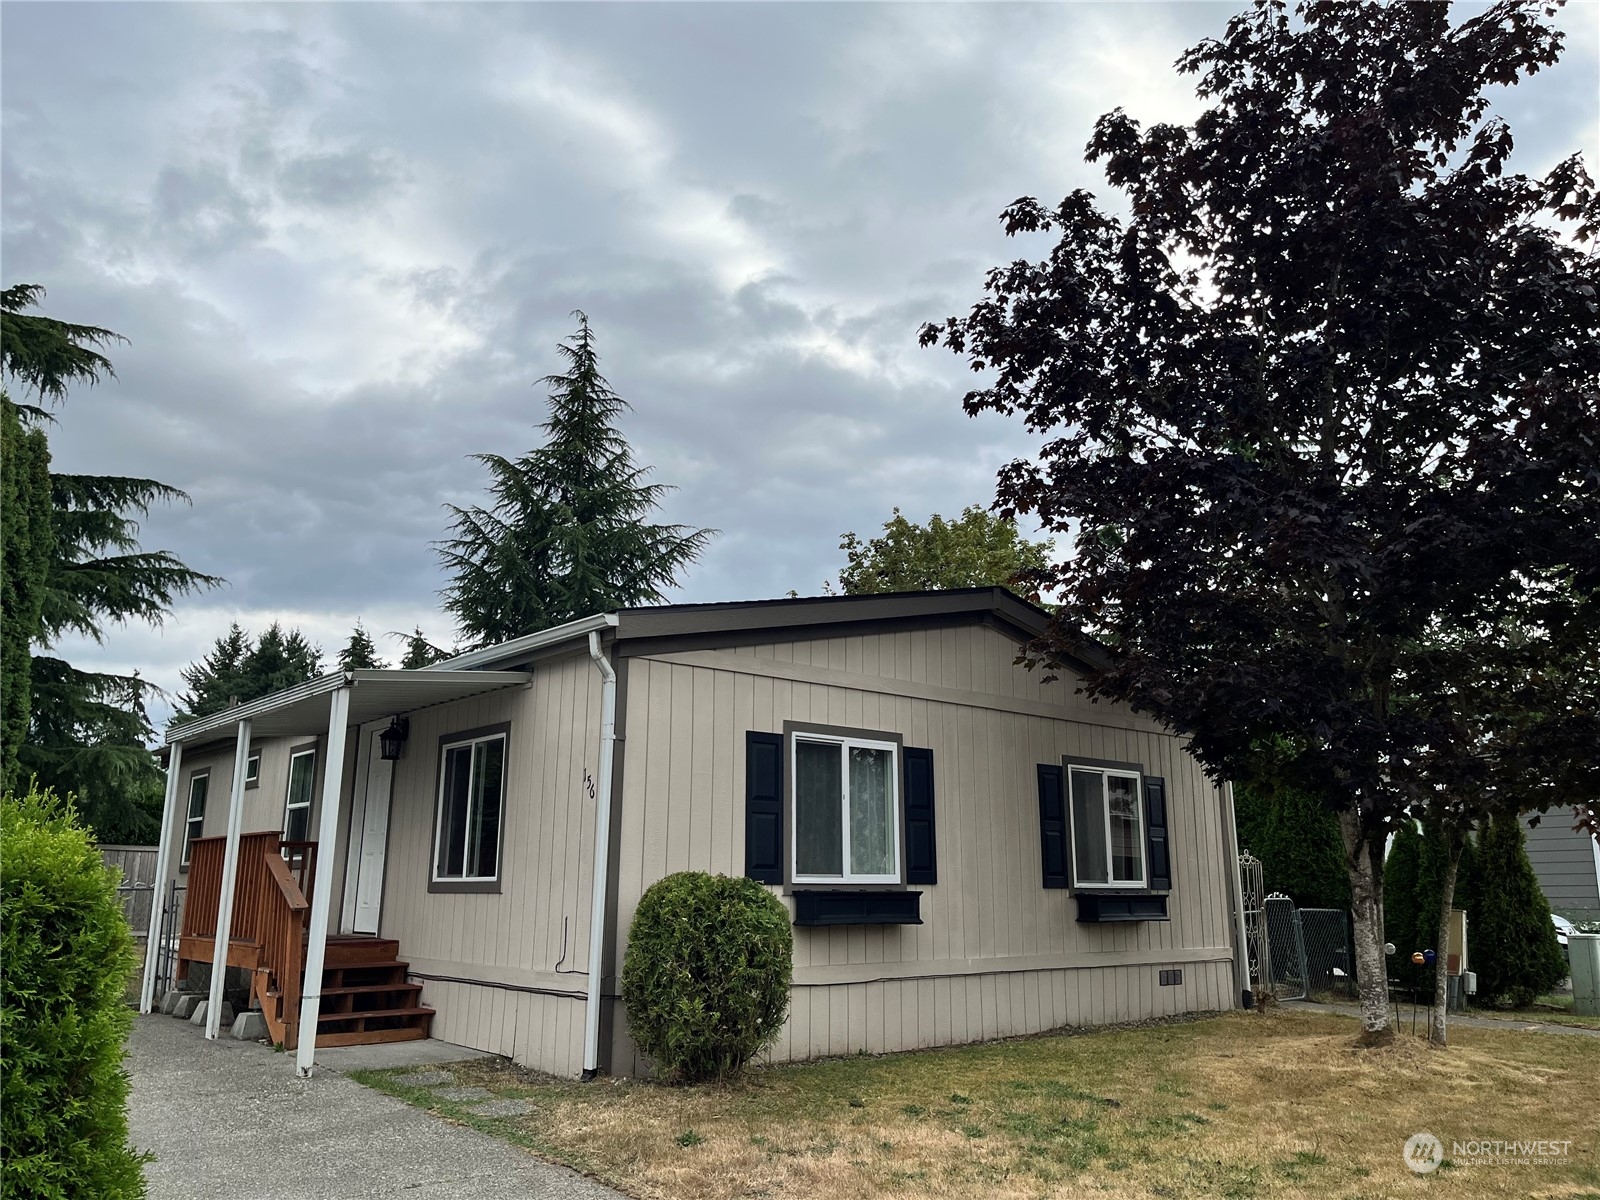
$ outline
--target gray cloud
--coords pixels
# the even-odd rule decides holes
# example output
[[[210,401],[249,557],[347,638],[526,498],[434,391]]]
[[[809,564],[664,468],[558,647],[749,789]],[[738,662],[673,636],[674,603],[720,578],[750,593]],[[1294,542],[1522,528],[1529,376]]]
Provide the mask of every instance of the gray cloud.
[[[1015,422],[963,416],[958,400],[973,378],[953,356],[916,347],[917,325],[967,308],[988,266],[1039,248],[1005,239],[995,217],[1016,196],[1101,186],[1081,154],[1095,116],[1119,104],[1145,119],[1183,119],[1196,109],[1191,82],[1168,69],[1183,48],[1222,27],[1233,5],[619,5],[14,6],[5,13],[3,181],[5,280],[45,283],[50,313],[115,328],[132,340],[115,354],[119,379],[70,398],[52,442],[65,468],[152,475],[188,489],[194,504],[153,514],[145,539],[231,581],[227,590],[184,604],[164,631],[129,629],[81,656],[168,683],[234,618],[255,629],[276,617],[304,625],[331,653],[358,615],[379,631],[418,624],[447,639],[431,542],[446,531],[443,503],[479,500],[485,476],[470,454],[527,448],[574,307],[591,315],[611,382],[634,405],[623,429],[670,493],[665,518],[723,530],[679,595],[706,601],[816,591],[839,567],[838,534],[875,528],[897,504],[915,518],[990,499],[997,467],[1034,444]],[[1573,148],[1595,157],[1597,30],[1572,7],[1568,61],[1503,96],[1525,170],[1542,170]]]

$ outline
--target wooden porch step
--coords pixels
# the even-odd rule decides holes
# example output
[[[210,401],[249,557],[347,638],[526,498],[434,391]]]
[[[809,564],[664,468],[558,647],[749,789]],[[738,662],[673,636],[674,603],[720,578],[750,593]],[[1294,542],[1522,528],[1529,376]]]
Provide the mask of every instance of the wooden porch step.
[[[319,1032],[316,1043],[319,1048],[328,1047],[388,1043],[415,1040],[424,1040],[430,1036],[426,1026],[409,1026],[400,1028],[352,1032],[329,1033]]]
[[[351,985],[323,986],[321,994],[324,998],[337,995],[407,991],[420,993],[424,985],[418,983],[402,982],[380,983],[382,982]]]
[[[408,1006],[354,1011],[350,1012],[320,1012],[318,1020],[319,1027],[325,1024],[332,1024],[396,1018],[431,1017],[436,1014],[433,1008],[422,1006]]]
[[[326,944],[324,964],[325,968],[386,964],[398,961],[399,945],[395,939],[345,935],[336,937],[329,936]]]

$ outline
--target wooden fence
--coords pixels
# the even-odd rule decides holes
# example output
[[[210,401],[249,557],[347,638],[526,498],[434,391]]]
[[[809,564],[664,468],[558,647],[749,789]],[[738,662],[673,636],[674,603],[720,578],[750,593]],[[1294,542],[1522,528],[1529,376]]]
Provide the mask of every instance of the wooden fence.
[[[106,845],[102,844],[99,848],[104,863],[119,870],[123,876],[118,890],[124,913],[136,938],[144,939],[148,933],[156,889],[157,846]]]

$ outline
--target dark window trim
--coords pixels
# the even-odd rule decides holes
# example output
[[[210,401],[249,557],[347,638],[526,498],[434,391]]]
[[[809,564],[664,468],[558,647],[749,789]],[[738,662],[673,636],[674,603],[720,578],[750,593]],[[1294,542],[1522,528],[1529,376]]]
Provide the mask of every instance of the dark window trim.
[[[1074,895],[1118,895],[1127,896],[1156,894],[1150,886],[1150,869],[1147,841],[1147,819],[1144,806],[1144,769],[1141,763],[1065,755],[1062,760],[1063,770],[1063,800],[1068,829],[1068,864],[1069,892]],[[1105,884],[1079,884],[1076,874],[1076,827],[1074,818],[1071,774],[1073,767],[1124,772],[1138,775],[1137,809],[1140,835],[1139,846],[1144,883],[1109,882]],[[1107,844],[1107,871],[1110,876],[1110,848]]]
[[[898,733],[799,721],[785,721],[782,727],[784,763],[784,786],[783,863],[784,877],[783,894],[812,890],[841,891],[903,891],[911,887],[905,881],[904,753],[904,736]],[[798,882],[794,879],[792,842],[795,828],[793,750],[794,735],[808,733],[834,737],[893,743],[895,747],[897,826],[897,882],[860,883],[837,880]]]
[[[431,894],[497,894],[501,892],[504,875],[506,836],[506,815],[510,793],[509,780],[511,760],[510,721],[440,735],[437,744],[437,759],[434,789],[434,819],[429,848],[429,870],[427,878],[427,892]],[[449,747],[489,739],[501,735],[505,740],[505,757],[502,769],[502,789],[495,877],[487,879],[434,879],[437,868],[442,814],[445,752]]]
[[[295,758],[306,753],[313,754],[312,765],[311,795],[307,807],[307,835],[313,833],[316,827],[313,822],[317,814],[318,800],[318,777],[322,764],[320,750],[320,739],[290,747],[288,754],[286,770],[285,790],[280,821],[280,838],[287,833],[290,794],[293,784]],[[309,836],[306,840],[311,841],[316,839]]]
[[[192,840],[189,836],[189,826],[191,819],[189,809],[192,802],[193,782],[198,778],[203,777],[207,779],[207,789],[206,806],[210,804],[209,787],[210,767],[193,768],[189,773],[183,796],[184,818],[178,869],[179,874],[186,874],[189,870],[189,852],[192,846]],[[201,828],[203,837],[205,809],[201,816]]]

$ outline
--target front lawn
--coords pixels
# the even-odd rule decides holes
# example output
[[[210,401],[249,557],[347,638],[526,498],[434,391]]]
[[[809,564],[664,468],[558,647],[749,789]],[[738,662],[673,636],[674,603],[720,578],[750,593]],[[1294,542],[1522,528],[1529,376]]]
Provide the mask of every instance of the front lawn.
[[[689,1089],[602,1080],[586,1085],[529,1073],[499,1059],[451,1066],[452,1080],[432,1088],[407,1086],[395,1071],[357,1073],[358,1080],[572,1165],[638,1198],[989,1197],[1382,1197],[1426,1193],[1454,1197],[1600,1197],[1600,1038],[1479,1029],[1455,1029],[1451,1049],[1436,1052],[1409,1036],[1383,1051],[1353,1051],[1354,1021],[1338,1015],[1277,1012],[1266,1016],[1239,1013],[1201,1021],[753,1070],[736,1084]],[[1568,1156],[1548,1166],[1447,1164],[1431,1176],[1414,1175],[1401,1160],[1405,1138],[1425,1129],[1441,1138],[1448,1158],[1453,1140],[1538,1139],[1572,1142]],[[442,1098],[437,1089],[463,1085],[533,1104],[527,1116],[495,1118],[473,1114],[482,1100]]]

